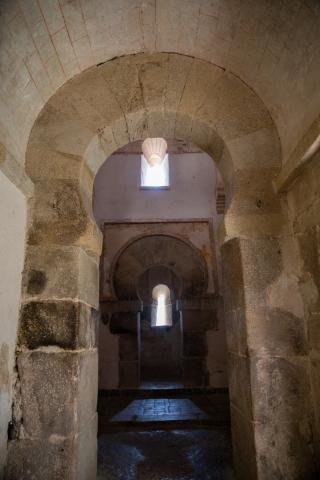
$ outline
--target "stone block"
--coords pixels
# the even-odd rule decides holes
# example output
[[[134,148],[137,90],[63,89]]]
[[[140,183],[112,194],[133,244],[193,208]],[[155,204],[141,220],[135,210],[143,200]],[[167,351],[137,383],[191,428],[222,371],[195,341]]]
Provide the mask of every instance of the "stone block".
[[[274,191],[272,181],[278,171],[277,167],[260,169],[255,167],[237,171],[232,186],[232,200],[228,208],[228,214],[236,215],[261,216],[273,214],[276,215],[281,214],[281,207],[279,198]]]
[[[316,458],[317,466],[320,473],[320,410],[320,359],[311,355],[311,371],[310,369],[311,376],[311,380],[312,396],[314,412],[315,421],[313,427],[315,443],[315,449],[316,453],[315,458]]]
[[[77,352],[65,351],[56,347],[47,347],[46,349],[30,352],[20,353],[18,357],[18,372],[21,384],[21,404],[23,423],[23,429],[29,437],[45,438],[48,436],[57,437],[74,435],[95,415],[98,389],[97,380],[98,374],[97,351],[93,350]]]
[[[318,310],[318,304],[317,304],[309,316],[308,321],[309,338],[310,342],[310,350],[312,350],[315,352],[320,353],[320,307]]]
[[[254,436],[254,425],[250,419],[249,419],[241,412],[236,408],[231,405],[232,442],[233,448],[233,461],[235,470],[237,473],[237,480],[257,480],[256,463],[255,441]]]
[[[80,302],[65,301],[47,302],[41,302],[33,301],[22,305],[20,316],[19,341],[20,346],[25,347],[32,350],[42,346],[57,346],[66,349],[89,348],[93,348],[97,346],[97,335],[98,331],[99,315],[98,311],[91,307]]]
[[[39,145],[35,146],[30,145],[28,149],[26,164],[26,170],[29,176],[35,181],[47,179],[65,179],[74,180],[75,178],[79,178],[82,164],[82,157],[75,155],[69,155],[54,151],[47,148],[43,148]]]
[[[288,356],[307,355],[309,348],[305,328],[304,319],[299,318],[289,312],[274,308],[265,308],[264,310],[258,311],[250,311],[246,313],[246,326],[248,347],[250,354],[255,355]]]
[[[265,357],[267,358],[252,357],[250,361],[251,371],[251,382],[252,400],[254,420],[260,422],[276,422],[274,423],[286,422],[290,423],[297,418],[310,418],[312,414],[309,367],[309,361],[307,357],[289,357],[285,358],[277,357]]]
[[[240,241],[237,239],[233,239],[223,244],[221,252],[222,254],[222,260],[224,280],[224,302],[226,311],[233,310],[237,308],[242,308],[244,305],[244,282],[243,278],[242,255],[240,245]]]
[[[232,157],[237,159],[237,168],[239,169],[252,168],[257,170],[257,163],[260,171],[263,168],[270,168],[270,166],[279,167],[280,152],[277,132],[273,125],[269,127],[257,130],[250,134],[233,139],[227,142],[227,147]],[[263,180],[260,175],[260,181]],[[255,182],[252,183],[253,187]]]
[[[8,469],[7,476],[8,480],[16,480],[20,479],[29,480],[59,480],[63,478],[73,480],[76,478],[72,459],[74,454],[73,444],[73,440],[65,437],[60,437],[56,438],[53,436],[51,440],[47,439],[27,438],[9,442],[8,457]]]
[[[96,480],[97,476],[97,440],[98,420],[98,416],[96,413],[89,422],[84,426],[76,438],[75,472],[76,472],[74,480]]]
[[[282,422],[276,419],[263,423],[255,422],[255,436],[257,463],[258,478],[262,480],[296,479],[317,480],[319,472],[316,468],[314,461],[314,448],[310,420],[301,420],[298,413],[288,422]]]
[[[266,306],[266,295],[268,287],[278,278],[281,273],[282,265],[280,244],[277,240],[270,238],[259,238],[255,239],[240,239],[241,258],[243,267],[243,279],[246,310],[254,310]]]
[[[303,233],[297,236],[297,239],[299,247],[302,263],[303,261],[303,270],[311,275],[314,283],[320,293],[320,272],[319,249],[319,227],[315,226],[304,231]]]
[[[91,197],[92,199],[92,183],[89,184],[82,179],[83,188],[79,186],[80,179],[51,179],[49,180],[38,180],[36,186],[32,206],[32,221],[28,233],[28,243],[32,245],[44,245],[48,244],[63,245],[80,245],[93,253],[94,255],[99,256],[101,251],[101,234],[96,224],[92,214]]]
[[[62,436],[53,434],[45,438],[26,438],[15,440],[9,442],[8,457],[8,469],[7,476],[8,480],[41,480],[45,479],[50,480],[59,480],[63,479],[74,480],[96,480],[97,446],[97,417],[95,414],[90,421],[84,426],[82,431],[76,435]]]
[[[250,360],[246,357],[229,353],[228,369],[229,383],[229,393],[231,405],[239,411],[247,420],[253,420],[252,411],[251,384],[250,371]]]
[[[97,308],[99,304],[99,268],[95,260],[91,257],[80,247],[33,246],[29,246],[26,255],[25,269],[23,273],[23,283],[22,288],[23,294],[26,299],[40,300],[57,299],[70,299],[82,301]]]
[[[246,355],[248,351],[247,346],[247,334],[246,321],[245,310],[242,308],[236,308],[238,309],[230,310],[225,313],[226,336],[227,344],[228,351],[234,353],[242,355]]]

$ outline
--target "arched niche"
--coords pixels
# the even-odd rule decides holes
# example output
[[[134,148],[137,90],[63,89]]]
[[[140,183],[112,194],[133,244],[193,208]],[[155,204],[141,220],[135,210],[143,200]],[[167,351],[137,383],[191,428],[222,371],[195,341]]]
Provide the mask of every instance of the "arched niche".
[[[143,279],[140,278],[148,271],[161,267],[171,270],[180,281],[182,297],[201,295],[206,289],[208,281],[207,266],[201,254],[192,246],[180,239],[172,236],[161,234],[154,234],[141,237],[133,241],[123,249],[116,259],[112,267],[113,275],[113,287],[117,298],[128,299],[135,299],[137,295],[139,284],[141,289]],[[161,283],[161,271],[155,282]]]

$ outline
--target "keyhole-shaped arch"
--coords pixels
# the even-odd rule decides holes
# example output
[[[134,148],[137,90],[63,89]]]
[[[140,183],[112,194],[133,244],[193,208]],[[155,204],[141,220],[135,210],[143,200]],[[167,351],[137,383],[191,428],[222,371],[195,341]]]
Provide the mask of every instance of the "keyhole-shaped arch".
[[[168,286],[164,284],[158,284],[153,288],[152,293],[153,303],[152,307],[151,326],[157,326],[155,327],[166,326],[172,326],[172,308],[170,290]]]

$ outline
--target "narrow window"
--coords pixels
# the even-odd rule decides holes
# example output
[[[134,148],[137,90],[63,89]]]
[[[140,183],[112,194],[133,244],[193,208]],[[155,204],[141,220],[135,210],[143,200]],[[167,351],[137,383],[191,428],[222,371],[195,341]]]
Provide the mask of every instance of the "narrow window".
[[[169,163],[168,154],[166,154],[162,162],[158,165],[151,166],[147,161],[143,154],[141,156],[141,187],[145,188],[160,187],[169,187]]]
[[[152,294],[153,300],[151,316],[151,326],[172,326],[172,307],[170,297],[170,290],[165,284],[160,284],[153,288]]]

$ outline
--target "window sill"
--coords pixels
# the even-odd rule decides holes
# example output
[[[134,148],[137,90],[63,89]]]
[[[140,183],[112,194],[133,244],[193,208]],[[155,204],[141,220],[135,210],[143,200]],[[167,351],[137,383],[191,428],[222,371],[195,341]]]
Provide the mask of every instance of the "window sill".
[[[170,186],[140,186],[139,189],[142,190],[170,190]]]

